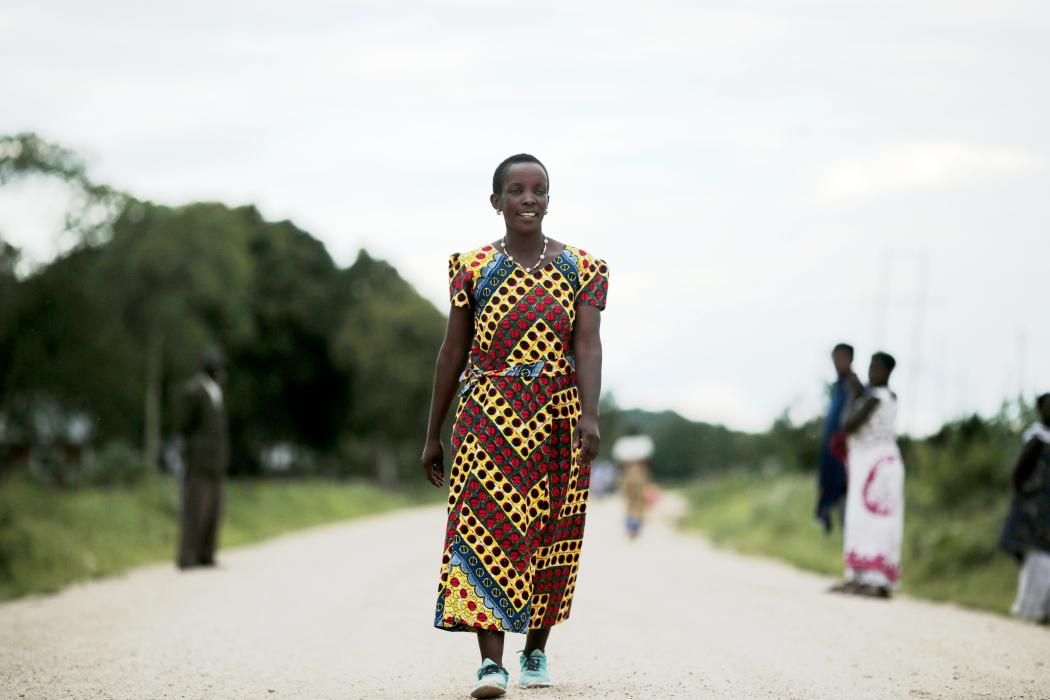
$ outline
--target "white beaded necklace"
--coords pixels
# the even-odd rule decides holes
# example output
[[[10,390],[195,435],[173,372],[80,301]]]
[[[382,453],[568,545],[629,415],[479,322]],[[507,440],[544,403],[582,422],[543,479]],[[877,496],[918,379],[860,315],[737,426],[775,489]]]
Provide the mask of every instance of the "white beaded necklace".
[[[511,262],[518,265],[523,268],[526,273],[532,273],[540,264],[545,258],[548,246],[548,239],[544,234],[543,241],[543,246],[541,254],[535,264],[529,267],[527,267],[515,259],[508,251],[506,237],[504,237],[501,243],[501,247],[503,252]]]

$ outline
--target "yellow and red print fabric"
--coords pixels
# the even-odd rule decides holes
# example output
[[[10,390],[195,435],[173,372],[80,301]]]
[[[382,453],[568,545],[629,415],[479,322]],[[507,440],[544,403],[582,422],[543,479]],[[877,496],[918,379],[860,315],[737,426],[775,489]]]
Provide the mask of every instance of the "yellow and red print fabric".
[[[451,471],[447,529],[435,615],[435,627],[453,631],[482,629],[515,632],[551,626],[567,619],[571,605],[584,529],[590,465],[578,465],[571,437],[581,411],[571,348],[577,306],[587,303],[604,310],[608,284],[607,264],[581,249],[568,246],[549,263],[529,274],[491,245],[449,259],[450,294],[453,305],[474,310],[474,335],[452,434],[453,463]]]

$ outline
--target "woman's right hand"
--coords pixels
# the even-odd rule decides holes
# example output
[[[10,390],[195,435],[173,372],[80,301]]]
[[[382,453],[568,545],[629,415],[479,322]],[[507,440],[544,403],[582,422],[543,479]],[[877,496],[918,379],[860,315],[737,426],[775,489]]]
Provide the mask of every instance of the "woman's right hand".
[[[436,487],[443,487],[443,479],[444,447],[439,439],[433,439],[427,441],[421,456],[421,463],[426,477],[430,483]]]

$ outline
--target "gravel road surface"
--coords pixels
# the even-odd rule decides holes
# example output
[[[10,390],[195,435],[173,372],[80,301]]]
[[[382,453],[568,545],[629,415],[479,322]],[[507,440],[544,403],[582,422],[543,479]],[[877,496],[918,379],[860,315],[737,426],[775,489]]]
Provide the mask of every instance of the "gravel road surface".
[[[443,507],[427,507],[316,529],[223,553],[219,569],[182,574],[166,564],[143,568],[118,578],[73,587],[59,594],[0,605],[0,699],[249,699],[466,698],[478,663],[473,636],[442,632],[431,628],[444,518]],[[677,533],[669,522],[680,502],[669,495],[641,539],[630,543],[620,530],[621,506],[617,500],[593,501],[572,619],[554,630],[548,648],[554,689],[510,690],[508,698],[851,698],[1050,698],[1050,630],[990,615],[904,598],[886,602],[824,594],[830,581],[772,561],[717,550],[698,537]],[[505,660],[515,679],[522,636],[509,636]]]

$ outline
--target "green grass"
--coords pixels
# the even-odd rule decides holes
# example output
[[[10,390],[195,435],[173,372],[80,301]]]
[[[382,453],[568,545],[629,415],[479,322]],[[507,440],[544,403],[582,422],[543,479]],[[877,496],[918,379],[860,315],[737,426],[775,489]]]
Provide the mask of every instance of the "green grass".
[[[904,547],[902,554],[902,593],[1006,614],[1016,592],[1017,566],[1010,558],[996,549],[996,542],[1007,507],[1007,495],[1003,494],[947,508],[926,501],[922,483],[916,482],[907,486]],[[811,517],[815,496],[814,478],[798,474],[733,474],[694,484],[683,488],[691,507],[681,523],[687,528],[702,531],[716,543],[742,552],[777,557],[803,569],[833,576],[842,574],[841,531],[825,538]]]
[[[111,575],[142,564],[173,559],[176,545],[178,502],[177,487],[172,479],[156,477],[132,487],[104,489],[94,488],[59,491],[41,486],[25,475],[0,484],[0,601],[34,593],[54,592],[73,582]],[[421,492],[391,492],[365,483],[318,481],[232,481],[227,484],[225,513],[221,533],[221,548],[250,543],[298,529],[371,514],[432,500],[432,496]]]

